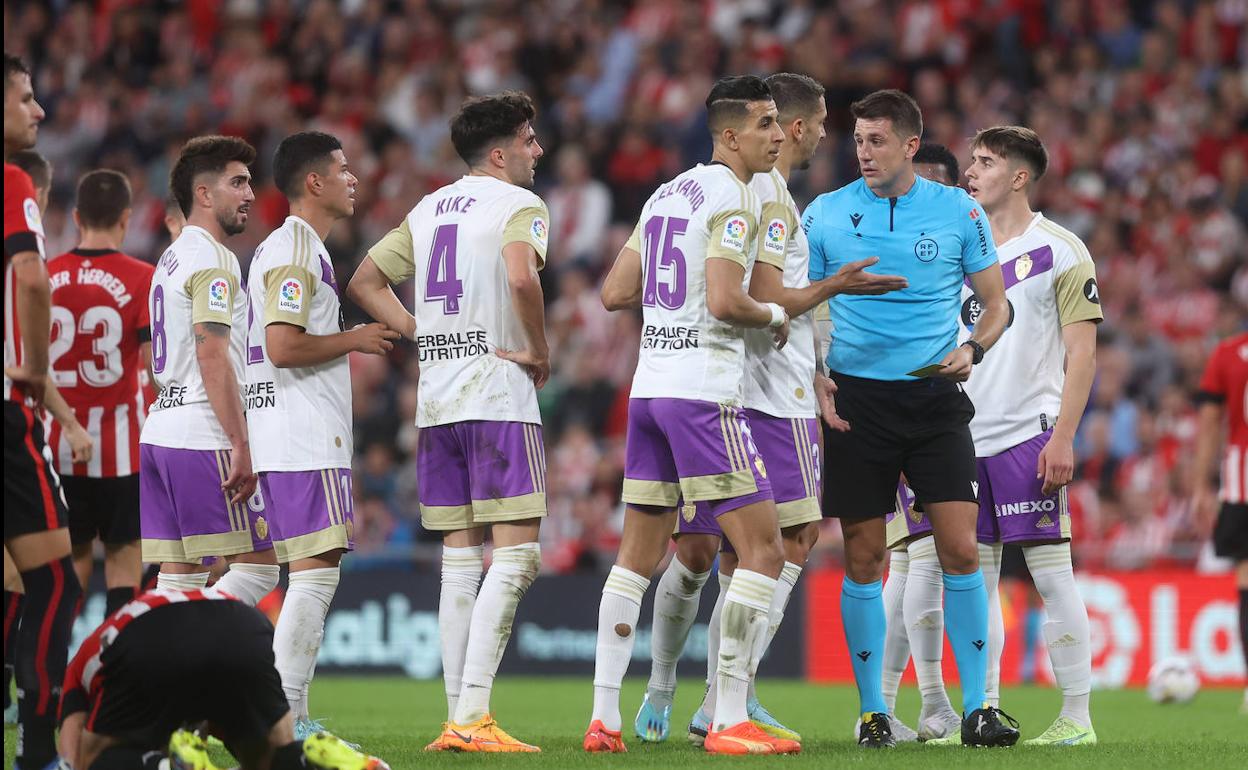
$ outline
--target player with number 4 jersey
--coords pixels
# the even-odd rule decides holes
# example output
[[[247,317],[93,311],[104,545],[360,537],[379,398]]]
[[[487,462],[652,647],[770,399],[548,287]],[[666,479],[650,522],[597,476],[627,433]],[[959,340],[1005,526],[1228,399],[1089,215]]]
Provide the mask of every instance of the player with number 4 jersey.
[[[540,749],[509,736],[495,723],[488,709],[493,680],[511,630],[516,606],[540,569],[539,524],[546,514],[544,445],[536,395],[550,371],[539,275],[547,253],[549,222],[546,206],[532,191],[535,164],[543,153],[531,124],[536,114],[531,99],[521,92],[507,92],[468,100],[451,122],[452,141],[470,173],[423,198],[400,225],[373,246],[350,283],[349,294],[374,317],[415,337],[419,358],[417,481],[422,524],[445,534],[439,619],[449,721],[428,750],[534,752]],[[415,318],[407,313],[389,286],[415,278]],[[493,562],[478,590],[483,561],[484,526],[489,525],[494,545]]]

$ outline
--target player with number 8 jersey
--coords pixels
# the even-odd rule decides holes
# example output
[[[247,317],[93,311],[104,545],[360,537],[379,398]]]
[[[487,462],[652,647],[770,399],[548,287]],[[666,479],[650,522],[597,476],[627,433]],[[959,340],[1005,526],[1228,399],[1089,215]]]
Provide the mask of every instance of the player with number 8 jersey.
[[[279,576],[261,500],[253,496],[256,488],[243,403],[243,388],[248,304],[237,257],[220,240],[244,231],[252,196],[248,166],[256,155],[251,145],[232,137],[212,136],[193,139],[184,146],[171,174],[171,188],[187,218],[187,225],[158,261],[149,299],[152,334],[153,372],[159,391],[141,435],[140,508],[143,560],[163,563],[158,586],[189,590],[204,586],[208,576],[202,558],[225,555],[232,567],[219,584],[252,605],[275,586]]]

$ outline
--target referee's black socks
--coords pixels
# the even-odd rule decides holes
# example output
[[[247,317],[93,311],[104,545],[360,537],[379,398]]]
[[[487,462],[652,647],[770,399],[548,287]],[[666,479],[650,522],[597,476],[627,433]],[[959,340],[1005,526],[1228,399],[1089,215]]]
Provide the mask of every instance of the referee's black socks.
[[[82,592],[69,555],[61,559],[21,573],[26,593],[18,631],[15,669],[19,698],[19,719],[22,738],[15,767],[21,770],[42,770],[57,754],[54,736],[61,689],[65,674],[74,610]]]

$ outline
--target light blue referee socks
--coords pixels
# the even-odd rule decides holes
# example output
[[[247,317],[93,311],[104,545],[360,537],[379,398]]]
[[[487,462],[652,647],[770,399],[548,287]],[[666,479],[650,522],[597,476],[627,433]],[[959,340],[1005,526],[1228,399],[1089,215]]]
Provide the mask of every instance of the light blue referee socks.
[[[851,662],[860,697],[861,713],[888,713],[882,690],[882,662],[886,631],[886,616],[882,596],[882,580],[860,585],[846,576],[842,583],[841,606],[842,623],[851,657]],[[983,675],[981,666],[980,687],[982,692]]]
[[[988,598],[981,569],[969,574],[942,574],[945,591],[944,608],[946,631],[953,650],[963,695],[963,716],[983,707],[985,699],[985,684],[988,655]]]

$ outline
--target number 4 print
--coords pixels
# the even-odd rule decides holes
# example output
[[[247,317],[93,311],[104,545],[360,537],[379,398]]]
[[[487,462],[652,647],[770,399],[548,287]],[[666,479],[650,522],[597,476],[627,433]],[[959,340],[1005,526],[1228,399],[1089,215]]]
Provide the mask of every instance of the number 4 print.
[[[464,294],[462,281],[458,278],[456,261],[457,239],[457,224],[446,224],[435,228],[433,243],[429,259],[425,292],[425,301],[443,300],[443,314],[458,314],[460,310],[460,299]]]

